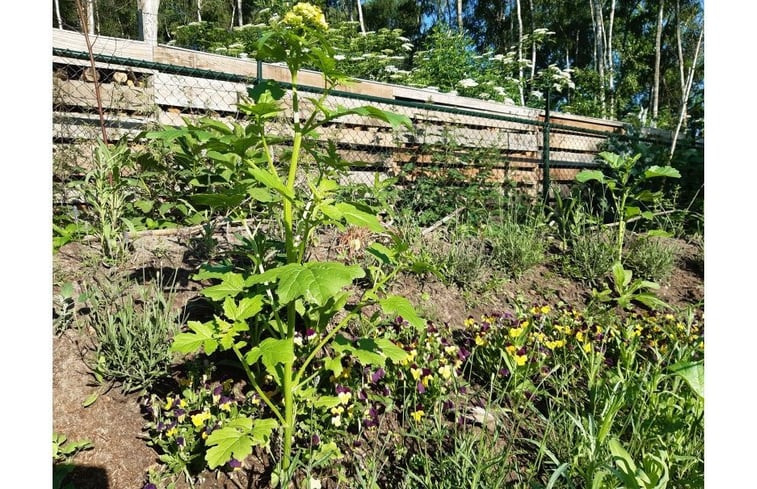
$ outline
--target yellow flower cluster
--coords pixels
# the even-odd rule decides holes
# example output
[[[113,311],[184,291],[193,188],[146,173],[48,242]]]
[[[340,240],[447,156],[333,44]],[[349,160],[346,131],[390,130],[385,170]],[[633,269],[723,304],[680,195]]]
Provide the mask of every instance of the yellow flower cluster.
[[[328,26],[323,13],[320,8],[309,3],[304,2],[300,2],[289,11],[285,15],[282,22],[287,26],[295,28],[307,27],[323,31],[328,30]]]

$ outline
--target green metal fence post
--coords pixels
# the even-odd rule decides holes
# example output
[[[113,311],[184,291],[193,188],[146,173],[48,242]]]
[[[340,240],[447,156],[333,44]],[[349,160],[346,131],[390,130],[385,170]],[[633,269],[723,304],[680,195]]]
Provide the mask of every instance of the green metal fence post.
[[[262,81],[263,75],[262,76],[263,71],[263,67],[262,60],[257,60],[256,63],[257,67],[256,76],[256,84],[258,84]]]
[[[550,170],[549,166],[550,162],[550,95],[550,86],[548,85],[546,89],[546,102],[543,132],[543,148],[542,152],[543,164],[543,199],[545,204],[548,203],[550,183]]]

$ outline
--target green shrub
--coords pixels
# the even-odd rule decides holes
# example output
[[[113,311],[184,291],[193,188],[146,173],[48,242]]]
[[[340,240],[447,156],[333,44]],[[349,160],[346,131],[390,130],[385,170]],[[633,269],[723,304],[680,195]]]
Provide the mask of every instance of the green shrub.
[[[613,234],[603,230],[592,230],[586,229],[584,233],[574,235],[568,243],[568,247],[561,259],[561,270],[567,276],[592,285],[597,285],[608,275],[614,261],[614,249]]]
[[[122,391],[126,393],[148,388],[168,375],[172,358],[170,340],[180,327],[180,314],[172,308],[173,294],[165,295],[158,285],[150,284],[141,286],[134,297],[125,283],[117,281],[110,284],[99,284],[99,288],[90,290],[87,295],[92,309],[89,324],[94,335],[92,348],[95,353],[89,362],[95,376],[120,384]]]
[[[625,252],[625,265],[639,278],[656,282],[660,282],[670,275],[674,267],[677,257],[676,251],[673,245],[668,241],[663,238],[658,238],[646,236],[642,236],[632,241],[627,248]]]

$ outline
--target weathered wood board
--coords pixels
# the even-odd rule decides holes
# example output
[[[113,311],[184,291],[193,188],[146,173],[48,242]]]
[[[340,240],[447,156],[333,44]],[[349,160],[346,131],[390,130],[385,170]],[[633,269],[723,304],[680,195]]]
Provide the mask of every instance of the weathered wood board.
[[[133,87],[111,83],[101,83],[100,88],[100,96],[103,108],[109,110],[136,112],[149,112],[155,110],[155,95],[152,87]],[[81,80],[61,80],[53,77],[53,105],[60,106],[90,108],[97,107],[97,101],[95,91],[95,84]]]

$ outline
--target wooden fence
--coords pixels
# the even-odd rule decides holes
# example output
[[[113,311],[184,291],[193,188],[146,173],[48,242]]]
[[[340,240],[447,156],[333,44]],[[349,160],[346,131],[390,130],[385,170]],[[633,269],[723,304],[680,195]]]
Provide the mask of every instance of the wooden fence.
[[[110,138],[136,134],[150,124],[183,125],[183,117],[209,114],[221,120],[238,116],[236,104],[246,96],[248,88],[261,74],[263,78],[289,83],[289,70],[283,65],[263,63],[261,73],[256,61],[211,54],[162,45],[154,46],[144,42],[99,36],[94,38],[93,53],[115,61],[96,63],[97,73],[92,73],[89,60],[74,56],[53,55],[53,135],[57,146],[98,139],[100,133],[94,85],[95,78],[100,82],[101,99]],[[371,105],[407,115],[415,123],[412,131],[394,132],[387,124],[367,117],[347,116],[321,131],[320,137],[334,141],[345,160],[361,162],[352,168],[355,179],[363,179],[374,172],[397,173],[402,165],[412,162],[416,171],[459,164],[464,172],[476,173],[482,165],[491,169],[490,178],[497,181],[512,180],[536,190],[542,178],[544,111],[414,88],[369,81],[357,81],[338,87],[340,94],[330,97],[329,103],[349,107],[367,104],[360,96],[371,96]],[[582,167],[591,166],[601,145],[609,136],[626,132],[624,124],[619,122],[552,112],[549,145],[551,180],[557,184],[570,182]],[[53,30],[53,52],[87,52],[82,33]],[[299,77],[300,86],[323,87],[323,77],[317,72],[303,71]],[[177,70],[155,69],[161,65],[187,69],[188,75],[178,74]],[[648,135],[669,139],[668,132],[658,131]],[[284,132],[288,124],[284,123],[271,130]],[[214,79],[210,73],[229,75]]]

